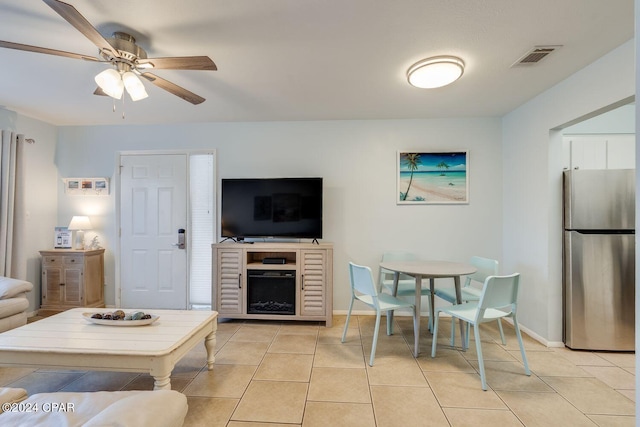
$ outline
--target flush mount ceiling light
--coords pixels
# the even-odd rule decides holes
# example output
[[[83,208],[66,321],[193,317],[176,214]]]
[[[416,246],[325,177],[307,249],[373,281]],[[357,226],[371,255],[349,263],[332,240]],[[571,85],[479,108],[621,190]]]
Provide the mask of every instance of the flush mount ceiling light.
[[[451,56],[438,56],[422,60],[416,63],[409,68],[407,72],[407,78],[409,83],[413,86],[420,88],[436,88],[445,86],[452,83],[461,77],[464,71],[465,66],[463,60],[459,58]]]

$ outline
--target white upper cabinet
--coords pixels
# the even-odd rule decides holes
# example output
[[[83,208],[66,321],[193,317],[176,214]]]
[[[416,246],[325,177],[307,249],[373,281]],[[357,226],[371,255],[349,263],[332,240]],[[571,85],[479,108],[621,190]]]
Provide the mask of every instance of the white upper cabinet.
[[[627,135],[618,135],[614,138],[609,138],[607,142],[607,169],[633,169],[636,167],[635,163],[635,135],[625,134]]]
[[[576,136],[570,138],[570,149],[571,159],[570,164],[572,169],[607,169],[607,139],[600,136]]]
[[[616,134],[614,135],[573,135],[565,136],[563,142],[563,153],[564,157],[563,162],[565,168],[578,169],[631,169],[635,168],[635,134]]]

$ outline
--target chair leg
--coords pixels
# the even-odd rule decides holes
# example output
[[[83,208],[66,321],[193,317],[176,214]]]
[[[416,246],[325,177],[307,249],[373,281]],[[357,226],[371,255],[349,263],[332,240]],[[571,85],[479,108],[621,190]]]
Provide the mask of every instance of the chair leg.
[[[433,330],[433,319],[431,318],[431,314],[430,314],[428,320],[428,329],[431,333]],[[428,295],[428,299],[427,297],[428,303],[428,307],[429,313],[430,313],[434,312],[433,311],[431,307],[431,301],[432,303],[431,295]],[[418,316],[420,316],[420,313],[418,313]]]
[[[354,298],[352,296],[350,303],[346,320],[341,342],[344,343],[346,339],[346,336],[350,320],[352,310],[354,302]]]
[[[378,310],[376,314],[376,322],[375,326],[373,339],[369,365],[373,367],[375,355],[377,345],[377,341],[379,332],[381,316],[381,311]]]
[[[414,336],[414,357],[418,358],[419,352],[419,331],[418,333],[419,326],[420,316],[415,306],[413,306],[413,310]]]
[[[497,320],[500,334],[502,345],[506,345],[506,340],[505,338],[501,320],[499,317]]]
[[[455,345],[455,317],[452,316],[451,319],[451,329],[450,340],[450,344],[453,348]]]
[[[463,344],[463,350],[467,350],[469,346],[470,332],[470,323],[467,322],[466,324],[466,328],[465,341]]]
[[[482,353],[481,344],[479,333],[479,325],[475,324],[474,327],[474,335],[476,342],[476,347],[478,359],[479,368],[480,372],[482,389],[486,391],[487,389],[485,373],[483,357]]]
[[[523,361],[524,366],[526,375],[529,376],[531,375],[530,368],[529,370],[528,362],[525,351],[521,335],[516,316],[514,315],[513,317],[514,327],[519,344]]]
[[[440,311],[438,310],[437,310],[434,315],[433,335],[432,342],[432,346],[431,357],[434,358],[436,354],[437,341],[437,337],[439,318]]]

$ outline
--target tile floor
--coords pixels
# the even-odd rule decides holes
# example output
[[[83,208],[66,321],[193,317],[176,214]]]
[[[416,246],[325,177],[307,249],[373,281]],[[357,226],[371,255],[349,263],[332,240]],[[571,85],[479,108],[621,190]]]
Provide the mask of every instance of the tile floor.
[[[501,346],[496,326],[483,324],[481,333],[489,390],[481,391],[474,341],[467,352],[448,346],[449,320],[442,318],[436,359],[430,357],[431,336],[426,331],[421,341],[421,354],[416,360],[412,355],[412,327],[410,318],[396,317],[396,334],[387,337],[381,329],[374,367],[368,366],[374,319],[370,316],[354,316],[349,326],[346,344],[340,342],[345,316],[335,316],[333,328],[325,328],[324,324],[244,321],[221,321],[218,328],[216,362],[214,371],[206,370],[204,346],[197,347],[176,366],[171,379],[173,388],[187,395],[190,408],[184,426],[272,427],[285,426],[496,426],[634,426],[635,354],[626,353],[578,352],[565,349],[550,349],[525,336],[525,345],[532,375],[525,376],[513,328],[506,324],[507,346]],[[31,395],[38,392],[152,389],[153,381],[147,374],[8,368],[0,368],[0,386],[24,387]]]

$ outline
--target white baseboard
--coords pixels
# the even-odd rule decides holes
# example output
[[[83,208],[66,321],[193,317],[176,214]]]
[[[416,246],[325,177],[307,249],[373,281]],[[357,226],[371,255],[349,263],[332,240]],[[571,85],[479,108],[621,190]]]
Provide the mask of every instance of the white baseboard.
[[[537,341],[549,348],[561,348],[565,346],[563,342],[549,341],[521,324],[519,324],[521,332],[525,333],[532,338]],[[513,321],[509,318],[502,319],[512,325],[513,325]]]

